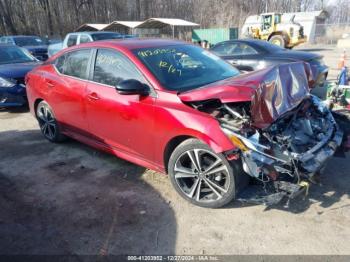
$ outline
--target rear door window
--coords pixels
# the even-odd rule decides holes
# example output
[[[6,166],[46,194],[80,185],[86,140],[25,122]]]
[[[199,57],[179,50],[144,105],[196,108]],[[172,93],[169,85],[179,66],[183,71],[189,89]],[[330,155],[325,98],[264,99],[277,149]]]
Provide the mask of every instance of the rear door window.
[[[116,51],[105,49],[99,49],[96,58],[94,70],[93,81],[99,83],[115,87],[122,81],[126,80],[133,79],[137,80],[143,83],[147,83],[141,74],[130,60],[120,53]]]
[[[89,36],[87,35],[81,35],[80,38],[80,43],[84,43],[91,42],[91,40]]]
[[[58,58],[57,58],[55,66],[56,66],[57,70],[63,74],[70,76],[76,77],[82,79],[88,79],[88,67],[91,54],[91,50],[89,49],[82,49],[84,50],[79,50],[70,52],[63,55]]]
[[[68,38],[67,42],[67,46],[70,47],[76,45],[77,41],[78,35],[70,35]]]

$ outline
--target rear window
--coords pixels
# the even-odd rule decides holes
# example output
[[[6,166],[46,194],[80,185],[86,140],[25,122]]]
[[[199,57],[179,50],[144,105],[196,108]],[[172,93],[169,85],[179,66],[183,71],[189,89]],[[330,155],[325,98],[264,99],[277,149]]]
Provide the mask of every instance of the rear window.
[[[85,35],[81,35],[80,38],[80,43],[84,43],[91,42],[90,38],[88,37],[90,36]]]
[[[92,34],[91,37],[92,37],[94,41],[104,40],[113,39],[119,39],[123,38],[121,34],[115,33],[100,33],[98,34]]]

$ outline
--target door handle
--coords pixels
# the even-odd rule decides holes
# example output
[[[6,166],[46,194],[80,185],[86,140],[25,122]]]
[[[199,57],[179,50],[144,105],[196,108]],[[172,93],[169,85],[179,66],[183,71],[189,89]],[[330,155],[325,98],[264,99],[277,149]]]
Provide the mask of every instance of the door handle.
[[[98,95],[94,92],[92,94],[91,92],[88,96],[89,99],[92,100],[99,100],[100,99]]]
[[[55,86],[51,81],[47,81],[47,83],[46,81],[47,87],[52,88]]]

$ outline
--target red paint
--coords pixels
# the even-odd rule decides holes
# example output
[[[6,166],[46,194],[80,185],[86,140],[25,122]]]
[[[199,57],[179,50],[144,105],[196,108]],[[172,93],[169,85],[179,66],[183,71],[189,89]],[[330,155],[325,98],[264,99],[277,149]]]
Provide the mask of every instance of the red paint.
[[[233,144],[222,131],[216,119],[208,114],[196,110],[182,102],[194,99],[201,99],[220,98],[224,102],[249,101],[260,78],[265,73],[250,74],[212,84],[206,87],[179,95],[172,91],[167,91],[137,58],[132,54],[131,49],[137,48],[184,44],[178,41],[166,40],[144,40],[132,39],[121,41],[102,41],[89,43],[66,49],[48,60],[45,64],[31,71],[27,76],[27,93],[31,112],[35,115],[35,103],[39,100],[45,100],[51,106],[57,120],[62,128],[63,133],[83,142],[116,155],[137,164],[160,171],[164,171],[164,154],[166,147],[171,140],[179,136],[195,137],[207,144],[216,152],[223,152],[234,149]],[[129,58],[143,74],[155,91],[156,96],[121,95],[113,88],[99,84],[58,74],[54,67],[51,63],[63,53],[80,48],[110,48],[121,52]]]

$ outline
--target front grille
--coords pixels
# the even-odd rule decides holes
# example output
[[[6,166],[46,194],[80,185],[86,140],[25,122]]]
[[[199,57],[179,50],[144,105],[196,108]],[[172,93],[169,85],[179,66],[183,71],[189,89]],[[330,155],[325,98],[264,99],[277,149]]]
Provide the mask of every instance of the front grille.
[[[15,79],[18,85],[19,84],[25,84],[25,78],[23,77],[19,78],[15,78]]]

